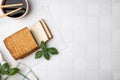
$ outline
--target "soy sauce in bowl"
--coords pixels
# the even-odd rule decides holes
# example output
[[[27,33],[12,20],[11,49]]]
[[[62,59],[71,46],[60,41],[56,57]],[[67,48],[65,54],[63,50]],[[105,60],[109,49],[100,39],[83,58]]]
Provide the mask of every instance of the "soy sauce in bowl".
[[[3,0],[2,5],[18,4],[21,3],[24,5],[20,6],[16,6],[7,8],[4,8],[2,9],[3,13],[7,13],[16,9],[22,7],[22,9],[9,15],[8,16],[8,17],[15,18],[20,18],[24,16],[28,13],[28,9],[29,5],[28,7],[28,1],[26,0]]]

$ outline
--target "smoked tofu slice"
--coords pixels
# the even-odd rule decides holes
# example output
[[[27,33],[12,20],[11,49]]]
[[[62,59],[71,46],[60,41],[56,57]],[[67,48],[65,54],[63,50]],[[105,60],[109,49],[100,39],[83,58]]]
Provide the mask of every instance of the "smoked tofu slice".
[[[15,60],[23,58],[29,55],[33,52],[39,48],[31,33],[27,27],[24,28],[13,34],[8,37],[4,40],[4,43],[6,47],[9,51]]]

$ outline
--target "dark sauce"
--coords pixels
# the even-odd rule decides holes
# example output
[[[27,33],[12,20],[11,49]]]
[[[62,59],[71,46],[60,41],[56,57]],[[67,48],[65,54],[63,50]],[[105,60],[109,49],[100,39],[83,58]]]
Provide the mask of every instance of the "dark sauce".
[[[22,7],[22,9],[7,16],[15,18],[22,16],[26,11],[27,5],[26,6],[26,1],[24,0],[3,0],[5,1],[1,4],[3,5],[16,4],[23,3],[23,5],[21,6],[17,6],[8,8],[4,8],[2,9],[4,13],[7,13],[18,8]]]

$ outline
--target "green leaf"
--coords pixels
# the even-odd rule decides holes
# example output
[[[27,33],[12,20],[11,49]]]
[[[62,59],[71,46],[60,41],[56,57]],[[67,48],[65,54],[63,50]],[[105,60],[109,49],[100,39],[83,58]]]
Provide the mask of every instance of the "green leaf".
[[[58,54],[58,50],[56,48],[52,47],[48,49],[50,50],[48,52],[53,55]]]
[[[46,43],[43,41],[42,40],[40,46],[42,50],[45,50],[46,48]]]
[[[9,71],[2,70],[1,73],[3,75],[7,74],[8,72]]]
[[[3,69],[5,69],[9,67],[8,63],[4,63],[1,67]]]
[[[37,59],[41,57],[42,57],[42,53],[44,52],[41,51],[37,51],[35,55],[35,59]]]
[[[13,68],[8,71],[8,75],[13,75],[19,72],[20,70],[17,68]]]
[[[48,53],[44,53],[44,58],[48,60],[50,59],[50,55]]]
[[[1,67],[0,70],[0,74],[4,75],[8,73],[7,71],[8,69],[8,65],[9,67],[8,63],[4,63]]]
[[[49,48],[46,48],[42,51],[44,52],[48,52]]]

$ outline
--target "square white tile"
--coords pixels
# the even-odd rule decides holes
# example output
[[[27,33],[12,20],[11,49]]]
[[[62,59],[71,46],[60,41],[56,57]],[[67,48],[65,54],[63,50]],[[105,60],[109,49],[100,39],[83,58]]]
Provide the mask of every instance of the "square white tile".
[[[86,71],[82,71],[78,70],[76,71],[75,69],[73,72],[73,80],[86,80],[86,76],[87,77]]]
[[[113,75],[113,80],[120,80],[120,72],[119,71],[115,71],[111,74]]]
[[[120,15],[120,9],[119,11],[120,7],[120,3],[113,3],[112,6],[112,15],[115,16],[120,16],[119,13]]]
[[[112,3],[100,3],[99,6],[99,10],[100,16],[111,16],[112,14]]]
[[[101,58],[100,56],[100,70],[103,71],[107,71],[105,72],[110,71],[111,71],[111,63],[112,65],[111,61],[111,57],[109,56],[110,57],[106,56],[107,57],[102,56]]]
[[[112,41],[112,32],[110,31],[100,31],[100,43],[105,44],[110,44]]]
[[[120,55],[120,51],[119,46],[120,48],[120,43],[115,42],[113,43],[112,44],[112,55],[115,56],[119,56]]]
[[[97,3],[87,3],[87,15],[90,16],[98,16],[99,14],[99,8]]]
[[[89,16],[91,17],[87,17],[86,26],[87,24],[86,29],[89,30],[98,30],[99,28],[99,18],[97,17],[93,17]]]
[[[111,50],[112,52],[112,45],[110,44],[100,44],[100,55],[101,57],[104,56],[102,57],[107,56],[111,56],[112,54]]]
[[[90,70],[99,70],[99,60],[98,56],[87,56],[87,68],[88,72]]]
[[[100,80],[112,80],[112,73],[109,71],[104,71],[100,72]]]
[[[100,18],[100,30],[111,30],[112,28],[112,17],[110,16],[103,16],[101,17]]]
[[[86,57],[80,57],[78,58],[74,58],[73,63],[73,69],[75,70],[79,70],[77,71],[82,70],[86,70],[86,66],[87,62],[86,61]]]
[[[99,54],[99,45],[97,44],[88,44],[87,47],[87,55],[94,56],[98,56]]]
[[[97,30],[92,30],[90,31],[86,31],[86,42],[89,43],[98,43],[99,41],[99,35],[98,37],[99,33]]]
[[[112,71],[116,71],[120,70],[120,56],[112,56],[111,63]]]
[[[98,71],[87,71],[87,80],[101,80],[99,78],[100,76]]]

